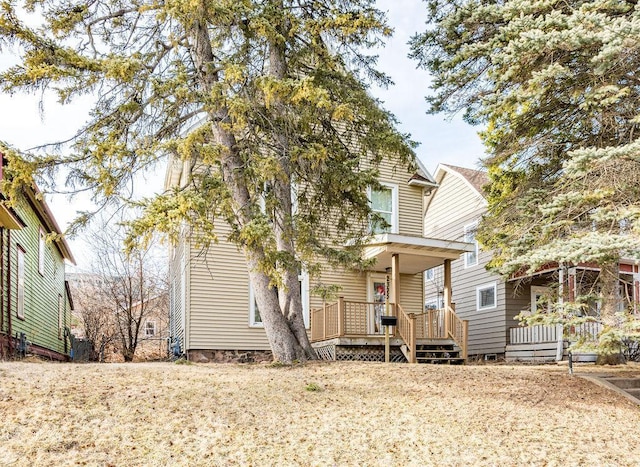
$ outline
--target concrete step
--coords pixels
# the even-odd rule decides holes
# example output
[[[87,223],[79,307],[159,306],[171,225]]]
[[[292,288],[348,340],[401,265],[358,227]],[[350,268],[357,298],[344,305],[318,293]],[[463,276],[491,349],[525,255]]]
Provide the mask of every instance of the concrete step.
[[[633,378],[613,377],[609,377],[611,378],[606,378],[606,380],[621,389],[628,390],[636,390],[640,391],[640,378]]]
[[[640,399],[640,388],[628,388],[623,390],[637,399]]]

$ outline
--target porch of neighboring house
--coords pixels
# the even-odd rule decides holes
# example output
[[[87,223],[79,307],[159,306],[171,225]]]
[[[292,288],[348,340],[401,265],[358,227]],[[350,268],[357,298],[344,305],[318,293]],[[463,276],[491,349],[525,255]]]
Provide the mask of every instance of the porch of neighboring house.
[[[468,243],[390,234],[376,235],[365,251],[365,259],[376,259],[372,272],[384,273],[385,282],[382,294],[377,294],[374,301],[357,301],[342,297],[311,311],[311,341],[320,359],[331,360],[385,361],[386,342],[388,337],[389,361],[416,363],[463,363],[467,357],[468,323],[457,316],[451,298],[451,262],[465,252],[472,251],[473,245]],[[420,310],[404,309],[399,291],[401,274],[417,274],[439,265],[444,265],[444,307],[438,310],[424,310],[424,303]],[[385,326],[388,321],[395,321],[395,326]]]
[[[513,327],[509,329],[509,339],[505,354],[506,362],[546,362],[567,360],[570,345],[579,340],[596,341],[603,325],[598,321],[599,311],[599,300],[594,300],[584,312],[585,322],[565,328],[561,325],[548,326],[542,325]],[[550,281],[552,276],[558,281],[559,291],[559,300],[575,301],[576,297],[585,293],[585,289],[594,290],[599,270],[596,265],[583,264],[565,269],[554,267],[538,273],[547,276]],[[620,267],[620,284],[619,291],[621,307],[632,309],[637,316],[640,311],[640,276],[637,265],[622,263]],[[535,312],[542,294],[542,287],[532,288],[531,297],[531,311]],[[591,353],[574,353],[572,361],[591,362],[596,360],[596,355]]]

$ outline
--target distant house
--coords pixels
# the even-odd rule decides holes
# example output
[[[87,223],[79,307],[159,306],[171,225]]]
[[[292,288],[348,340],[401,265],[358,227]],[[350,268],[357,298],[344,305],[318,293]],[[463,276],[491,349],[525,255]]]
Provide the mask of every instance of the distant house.
[[[325,268],[317,277],[310,278],[303,270],[300,274],[304,318],[312,343],[321,358],[336,360],[384,360],[384,329],[381,319],[386,313],[397,317],[397,325],[392,330],[393,360],[414,362],[437,358],[464,360],[466,347],[465,326],[449,308],[427,316],[423,309],[424,300],[423,271],[444,263],[446,272],[451,261],[473,248],[469,243],[427,237],[423,231],[423,215],[427,195],[436,185],[431,175],[422,167],[415,173],[400,169],[389,163],[380,168],[380,181],[384,188],[369,193],[373,209],[388,220],[390,227],[373,235],[363,254],[376,263],[366,272]],[[244,256],[233,243],[225,241],[229,231],[223,222],[219,222],[218,241],[204,252],[189,240],[190,232],[186,227],[180,241],[170,248],[170,330],[174,347],[191,358],[224,358],[225,354],[241,352],[245,355],[268,351],[269,345],[254,299]],[[190,164],[174,159],[167,169],[166,186],[186,186],[189,182]],[[314,285],[339,286],[338,296],[324,303],[322,298],[314,293]],[[435,346],[434,352],[427,352],[427,345]],[[447,283],[443,302],[447,304]]]
[[[2,293],[0,299],[0,346],[4,356],[11,357],[25,352],[63,361],[69,355],[70,347],[67,337],[73,304],[68,285],[65,281],[65,260],[74,263],[74,259],[57,223],[35,184],[24,189],[17,199],[9,200],[0,193],[0,280]]]
[[[122,361],[122,356],[119,349],[118,331],[113,293],[115,287],[119,287],[116,281],[111,281],[100,274],[90,273],[68,273],[67,279],[76,301],[72,316],[71,331],[75,338],[89,341],[91,347],[95,349],[95,354],[84,355],[79,358],[89,360]],[[134,360],[155,360],[167,358],[169,349],[168,344],[168,323],[169,319],[168,300],[168,292],[164,291],[145,300],[143,309],[140,301],[133,304],[131,310],[131,317],[140,324],[137,336],[137,344]],[[135,329],[135,323],[131,323],[131,330]]]
[[[563,291],[563,299],[571,301],[594,285],[598,271],[597,265],[578,264],[563,268],[556,264],[549,264],[532,275],[516,277],[506,281],[499,275],[487,271],[485,267],[493,253],[479,249],[474,237],[478,222],[488,207],[482,189],[489,181],[485,172],[441,163],[434,174],[439,187],[430,194],[425,214],[425,235],[475,243],[473,251],[452,262],[452,300],[457,314],[469,323],[468,347],[469,355],[504,356],[509,360],[560,360],[566,352],[567,342],[562,327],[552,326],[522,327],[516,317],[523,310],[535,311],[549,301],[559,289]],[[622,260],[620,264],[620,296],[627,305],[637,311],[640,294],[638,265]],[[439,266],[425,272],[425,307],[439,309],[442,305],[443,273]],[[582,334],[593,335],[598,332],[598,326],[588,324],[572,331]],[[597,316],[598,304],[595,299],[589,312]]]
[[[169,351],[169,297],[167,292],[148,299],[140,332],[136,354],[136,360],[154,360],[167,358]]]

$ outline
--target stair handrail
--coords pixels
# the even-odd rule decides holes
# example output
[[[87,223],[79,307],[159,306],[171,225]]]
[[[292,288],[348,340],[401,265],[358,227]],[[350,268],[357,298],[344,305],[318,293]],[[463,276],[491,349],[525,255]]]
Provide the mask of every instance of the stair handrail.
[[[398,324],[397,325],[397,330],[398,334],[404,342],[408,349],[409,359],[409,363],[416,363],[416,314],[412,313],[407,314],[400,304],[396,304]]]
[[[446,308],[446,328],[447,335],[461,348],[461,355],[466,361],[467,357],[468,329],[468,320],[463,320],[457,315],[452,307],[448,306]]]

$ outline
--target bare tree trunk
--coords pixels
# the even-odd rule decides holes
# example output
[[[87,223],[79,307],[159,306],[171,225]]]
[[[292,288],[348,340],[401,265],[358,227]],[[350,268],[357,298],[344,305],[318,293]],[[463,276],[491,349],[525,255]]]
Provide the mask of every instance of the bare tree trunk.
[[[288,140],[286,135],[280,134],[278,138],[280,172],[276,175],[273,189],[277,201],[275,214],[274,231],[278,250],[286,252],[293,261],[296,257],[294,234],[292,196],[292,174]],[[298,342],[305,352],[306,358],[315,359],[316,355],[309,341],[304,322],[302,300],[299,283],[299,271],[293,265],[289,264],[280,270],[283,276],[284,292],[279,296],[281,309],[288,323]],[[269,65],[270,63],[269,73],[279,79],[285,79],[287,71],[285,52],[283,45],[273,41],[270,45]],[[284,116],[286,110],[277,98],[274,106]],[[281,25],[281,33],[287,35],[288,25]],[[282,9],[282,0],[276,0],[276,7]]]
[[[281,311],[276,292],[270,285],[270,279],[261,269],[260,264],[264,259],[264,252],[260,246],[246,244],[242,247],[246,257],[249,275],[266,332],[275,360],[287,363],[304,358],[305,353],[298,341],[297,337],[290,328],[287,320]],[[252,218],[252,205],[249,192],[243,177],[243,164],[237,148],[234,135],[224,127],[231,123],[227,110],[222,107],[209,110],[211,125],[216,142],[226,149],[221,159],[222,175],[231,193],[235,215],[240,226],[245,226]],[[199,80],[205,94],[209,94],[218,80],[217,72],[212,69],[214,57],[206,25],[196,21],[192,26],[193,58],[199,73]]]

